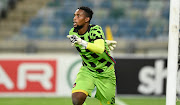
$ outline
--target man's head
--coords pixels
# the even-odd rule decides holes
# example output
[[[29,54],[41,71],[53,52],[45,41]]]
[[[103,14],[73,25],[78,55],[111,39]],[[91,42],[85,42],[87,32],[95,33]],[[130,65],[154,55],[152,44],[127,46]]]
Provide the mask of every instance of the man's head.
[[[74,25],[73,23],[74,27],[74,28],[81,29],[85,24],[89,24],[91,20],[93,15],[93,11],[88,7],[87,7],[81,6],[83,7],[80,7],[75,11],[73,21]]]

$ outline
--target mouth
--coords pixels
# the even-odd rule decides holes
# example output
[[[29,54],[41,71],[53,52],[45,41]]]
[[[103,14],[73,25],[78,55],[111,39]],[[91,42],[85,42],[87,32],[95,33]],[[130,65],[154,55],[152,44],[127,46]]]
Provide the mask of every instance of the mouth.
[[[73,22],[73,25],[76,26],[77,24],[77,22]]]

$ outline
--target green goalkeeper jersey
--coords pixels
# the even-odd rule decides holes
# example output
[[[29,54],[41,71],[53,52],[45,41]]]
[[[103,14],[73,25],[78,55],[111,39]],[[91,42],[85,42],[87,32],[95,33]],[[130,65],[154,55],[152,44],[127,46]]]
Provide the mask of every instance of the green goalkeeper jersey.
[[[87,68],[89,71],[100,74],[103,73],[103,74],[108,72],[108,70],[112,69],[113,66],[114,68],[115,60],[110,56],[110,52],[107,44],[105,41],[105,37],[101,27],[97,25],[89,25],[89,27],[86,33],[82,35],[79,35],[77,30],[73,28],[69,31],[69,35],[76,35],[80,38],[88,42],[93,43],[94,43],[95,40],[99,39],[103,39],[104,41],[105,49],[103,53],[102,54],[98,54],[93,52],[89,50],[84,48],[83,46],[76,44],[75,45],[76,49],[78,50],[81,57],[82,57],[82,61],[83,67]]]

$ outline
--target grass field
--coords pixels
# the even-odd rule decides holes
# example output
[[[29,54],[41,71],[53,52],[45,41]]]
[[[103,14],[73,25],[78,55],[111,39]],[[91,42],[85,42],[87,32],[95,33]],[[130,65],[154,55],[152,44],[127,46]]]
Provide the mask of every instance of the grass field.
[[[71,100],[71,98],[0,98],[0,105],[72,105]],[[125,97],[118,97],[116,100],[117,104],[115,105],[122,105],[121,102],[126,103],[123,105],[165,105],[165,98],[139,98],[139,97],[137,98],[133,97],[135,98]],[[99,101],[97,99],[93,98],[87,98],[86,103],[88,105],[99,105]],[[177,102],[176,105],[180,105],[180,102]]]

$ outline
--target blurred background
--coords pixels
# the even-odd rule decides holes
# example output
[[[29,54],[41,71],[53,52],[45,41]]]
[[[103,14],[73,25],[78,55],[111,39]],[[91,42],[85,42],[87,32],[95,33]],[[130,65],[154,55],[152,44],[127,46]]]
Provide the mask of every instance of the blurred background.
[[[165,103],[166,77],[168,44],[169,22],[169,0],[0,0],[0,98],[0,105],[50,105],[71,105],[71,89],[77,73],[81,64],[81,60],[75,48],[71,46],[70,41],[65,37],[73,26],[73,19],[75,10],[81,6],[89,6],[94,12],[91,24],[95,24],[101,26],[106,36],[107,34],[106,26],[110,26],[111,31],[114,38],[118,43],[112,54],[117,62],[115,67],[117,80],[117,96],[118,96],[116,105],[164,105]],[[97,105],[96,101],[93,100],[86,105]],[[46,97],[46,102],[43,102],[44,98],[38,100],[37,97]],[[18,97],[34,97],[30,98],[15,99]],[[180,94],[180,84],[178,87],[177,94]],[[57,99],[53,98],[47,99],[47,97],[62,97]],[[180,83],[180,77],[176,80]],[[136,96],[142,96],[143,100]],[[151,96],[144,100],[145,96]],[[12,99],[4,97],[16,97]]]
[[[110,25],[114,38],[118,43],[117,47],[114,52],[115,53],[128,54],[126,53],[135,54],[140,54],[153,55],[157,54],[162,55],[167,55],[167,48],[169,20],[169,0],[104,0],[41,0],[0,0],[0,11],[1,15],[0,24],[0,53],[52,53],[67,52],[67,53],[76,51],[67,43],[69,43],[66,36],[73,25],[72,26],[73,15],[76,9],[81,6],[86,6],[90,7],[94,11],[94,15],[91,24],[95,24],[99,25],[103,28],[105,35],[105,27]]]

